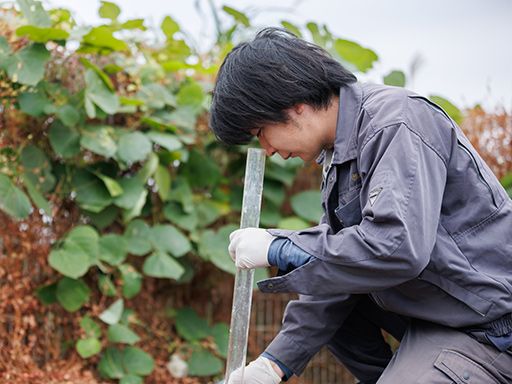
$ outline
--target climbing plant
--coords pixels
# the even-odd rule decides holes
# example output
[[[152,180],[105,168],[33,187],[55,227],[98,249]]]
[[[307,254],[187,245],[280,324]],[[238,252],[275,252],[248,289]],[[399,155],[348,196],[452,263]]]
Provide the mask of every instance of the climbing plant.
[[[38,288],[36,295],[44,305],[59,305],[77,317],[82,336],[73,342],[77,353],[85,360],[100,354],[97,367],[101,376],[125,383],[139,383],[154,369],[154,359],[142,346],[137,315],[129,304],[144,288],[145,278],[169,279],[180,285],[192,281],[197,263],[209,263],[232,275],[236,270],[226,251],[228,234],[238,226],[241,203],[245,147],[227,148],[217,143],[207,126],[207,114],[214,77],[223,58],[240,38],[256,30],[247,14],[227,6],[222,8],[223,24],[215,10],[213,17],[217,22],[217,37],[207,52],[198,52],[175,19],[165,15],[157,29],[149,27],[143,19],[123,19],[120,7],[103,0],[98,12],[103,21],[100,25],[79,26],[67,8],[45,9],[38,0],[18,0],[16,7],[4,9],[0,17],[0,113],[0,209],[12,219],[22,222],[35,215],[40,216],[51,233],[54,218],[64,206],[78,208],[79,218],[53,242],[47,261],[56,273],[51,282]],[[299,230],[317,222],[321,214],[318,188],[289,195],[302,161],[271,158],[267,163],[261,224]],[[187,362],[189,376],[209,376],[221,373],[227,350],[227,324],[211,324],[190,308],[175,308],[171,317],[182,340],[178,351]],[[334,36],[327,27],[311,22],[302,27],[282,20],[282,27],[325,47],[333,56],[356,73],[369,72],[379,58],[374,51],[355,42]],[[405,73],[396,69],[383,78],[383,83],[399,86],[406,85]],[[438,98],[457,119],[458,109],[443,98]],[[99,313],[92,309],[101,302],[102,307]],[[266,276],[263,269],[257,276]]]

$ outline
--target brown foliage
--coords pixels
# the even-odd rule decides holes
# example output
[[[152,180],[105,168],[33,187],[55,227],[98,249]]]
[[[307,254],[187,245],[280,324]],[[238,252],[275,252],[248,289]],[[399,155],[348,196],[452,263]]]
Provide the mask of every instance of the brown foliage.
[[[499,179],[512,171],[512,115],[504,111],[493,114],[486,113],[483,109],[477,107],[466,111],[466,117],[462,123],[461,127],[480,154]]]

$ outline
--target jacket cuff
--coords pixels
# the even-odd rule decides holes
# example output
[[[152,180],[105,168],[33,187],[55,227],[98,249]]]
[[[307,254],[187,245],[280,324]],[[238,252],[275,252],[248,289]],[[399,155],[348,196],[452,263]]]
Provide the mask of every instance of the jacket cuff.
[[[290,338],[282,333],[279,333],[273,340],[266,349],[265,352],[269,354],[284,365],[297,376],[301,375],[307,365],[313,356],[300,345],[296,343]]]
[[[279,360],[277,359],[269,353],[265,352],[264,352],[260,355],[272,361],[279,366],[279,368],[283,371],[284,375],[282,378],[283,381],[287,381],[293,374],[293,372],[285,365]]]

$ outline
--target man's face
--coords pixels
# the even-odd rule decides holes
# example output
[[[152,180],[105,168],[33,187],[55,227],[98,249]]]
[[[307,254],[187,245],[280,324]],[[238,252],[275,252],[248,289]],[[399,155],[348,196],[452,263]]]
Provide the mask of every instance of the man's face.
[[[323,130],[318,125],[320,119],[315,118],[317,111],[308,105],[302,104],[288,110],[289,121],[285,123],[277,123],[269,124],[260,129],[255,129],[251,133],[258,138],[261,146],[269,157],[277,153],[284,159],[298,157],[307,162],[315,159],[323,149],[325,140],[322,134]]]

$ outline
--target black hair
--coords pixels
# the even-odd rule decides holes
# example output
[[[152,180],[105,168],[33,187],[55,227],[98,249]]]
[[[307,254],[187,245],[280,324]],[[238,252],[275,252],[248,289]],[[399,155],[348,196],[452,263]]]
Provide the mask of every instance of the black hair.
[[[252,138],[251,131],[273,123],[286,123],[289,118],[286,110],[300,103],[304,103],[318,109],[328,107],[333,96],[338,94],[341,87],[357,81],[356,77],[333,58],[322,48],[299,38],[290,32],[279,28],[270,27],[259,31],[252,41],[240,43],[227,55],[219,70],[213,92],[209,124],[218,139],[227,144],[247,144]]]

